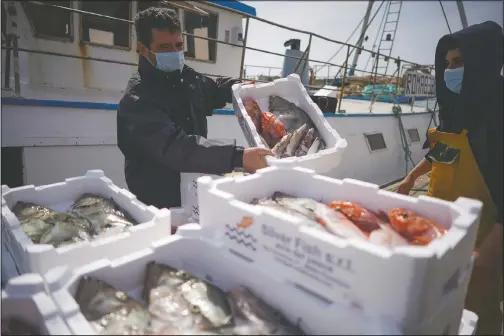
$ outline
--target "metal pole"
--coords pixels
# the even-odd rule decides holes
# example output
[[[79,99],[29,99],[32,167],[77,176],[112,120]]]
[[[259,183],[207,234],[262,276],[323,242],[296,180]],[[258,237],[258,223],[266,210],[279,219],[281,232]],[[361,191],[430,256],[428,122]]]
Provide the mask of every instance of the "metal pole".
[[[462,27],[467,29],[468,25],[467,19],[463,3],[461,0],[458,0],[456,1],[459,14],[462,23]]]
[[[338,113],[342,113],[341,110],[341,103],[343,99],[344,89],[347,71],[348,59],[350,56],[350,48],[348,45],[347,49],[347,53],[344,70],[342,83],[341,88],[340,95],[338,103]]]
[[[10,89],[10,83],[11,63],[11,49],[7,49],[6,51],[5,58],[4,87],[6,89]],[[11,47],[11,43],[12,35],[7,35],[6,39],[6,43],[7,47]]]
[[[310,33],[309,38],[309,42],[307,47],[303,53],[303,54],[299,60],[298,61],[294,69],[293,73],[297,73],[297,71],[301,63],[301,62],[305,61],[307,55],[309,51],[311,44],[312,36]],[[301,78],[301,75],[300,76]]]
[[[309,42],[308,47],[306,51],[306,56],[300,76],[301,80],[303,78],[304,72],[308,63],[310,50],[311,49],[312,35],[310,34],[309,38]]]
[[[20,96],[20,84],[19,63],[19,57],[18,42],[17,38],[19,38],[15,35],[11,35],[11,38],[13,49],[14,81],[14,85],[15,91],[14,89],[15,96]]]
[[[247,17],[246,20],[245,31],[245,35],[243,41],[242,53],[241,57],[240,72],[240,77],[245,77],[244,74],[244,57],[245,59],[246,46],[248,34],[249,21],[249,17]]]
[[[369,19],[374,2],[374,0],[370,0],[369,2],[368,0],[368,6],[365,15],[363,24],[356,47],[359,50],[362,46],[364,38],[364,35],[368,27]],[[354,57],[351,68],[350,69],[350,74],[348,75],[352,76],[358,61],[359,55],[359,51],[357,51],[354,56]]]

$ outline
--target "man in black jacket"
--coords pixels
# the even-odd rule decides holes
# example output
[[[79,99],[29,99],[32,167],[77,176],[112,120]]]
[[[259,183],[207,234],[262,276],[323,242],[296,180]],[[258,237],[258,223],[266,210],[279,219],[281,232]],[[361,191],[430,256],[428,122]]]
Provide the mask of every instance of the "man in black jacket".
[[[169,9],[152,7],[135,15],[135,24],[138,42],[139,62],[138,71],[130,80],[124,95],[119,104],[117,119],[117,132],[118,146],[125,157],[125,174],[128,188],[140,201],[159,208],[180,206],[180,172],[190,172],[216,174],[231,172],[235,168],[243,168],[250,172],[266,167],[265,156],[272,154],[268,149],[235,147],[235,141],[215,141],[207,140],[207,117],[212,115],[213,109],[225,107],[226,102],[231,102],[231,86],[240,81],[235,79],[220,79],[215,82],[184,64],[184,50],[180,24],[175,12]]]

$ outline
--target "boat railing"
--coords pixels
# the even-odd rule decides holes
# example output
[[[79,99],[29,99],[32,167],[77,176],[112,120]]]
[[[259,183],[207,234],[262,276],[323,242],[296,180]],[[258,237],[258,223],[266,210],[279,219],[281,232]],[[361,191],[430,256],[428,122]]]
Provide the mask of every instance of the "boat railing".
[[[385,78],[390,77],[390,81],[395,77],[397,86],[399,86],[401,69],[408,67],[422,67],[418,63],[407,61],[400,58],[390,56],[368,49],[332,39],[315,33],[289,27],[222,6],[212,3],[212,5],[239,14],[245,18],[245,27],[242,44],[233,43],[208,37],[200,36],[184,32],[182,34],[189,37],[205,40],[242,49],[239,79],[247,80],[244,75],[244,66],[245,52],[249,50],[298,60],[294,72],[298,72],[301,62],[305,61],[300,73],[302,74],[308,62],[318,63],[322,66],[331,66],[340,68],[343,74],[341,88],[331,89],[340,92],[338,102],[337,112],[343,113],[341,105],[346,84],[346,77],[349,59],[353,52],[368,52],[377,61],[379,57],[388,58],[396,63],[397,68],[393,76],[389,76],[385,73],[378,73],[378,66],[374,67],[373,71],[368,71],[356,68],[355,70],[365,74],[369,74],[373,84],[376,82],[378,76]],[[308,46],[301,57],[287,55],[253,47],[247,45],[247,41],[249,25],[251,19],[294,32],[305,34],[309,36]],[[19,64],[19,52],[23,52],[71,58],[133,66],[137,66],[137,63],[127,62],[104,58],[90,57],[19,47],[18,42],[19,37],[14,34],[9,34],[2,42],[2,49],[6,51],[4,72],[5,80],[3,89],[10,89],[10,81],[11,71],[14,71],[14,96],[21,96],[20,87]],[[346,57],[343,65],[309,58],[310,49],[314,38],[318,38],[336,44],[346,46]],[[56,5],[38,1],[26,1],[32,4],[51,7],[80,14],[123,23],[133,25],[134,21],[114,17],[73,8]],[[305,84],[306,89],[315,90],[324,88]],[[217,74],[202,73],[210,77],[221,77]],[[268,80],[255,80],[259,82],[268,82]],[[11,69],[11,57],[13,61]]]

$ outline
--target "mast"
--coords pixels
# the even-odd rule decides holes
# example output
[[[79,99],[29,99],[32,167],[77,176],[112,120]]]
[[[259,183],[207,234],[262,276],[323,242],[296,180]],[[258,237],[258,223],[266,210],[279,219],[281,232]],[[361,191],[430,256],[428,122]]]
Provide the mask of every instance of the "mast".
[[[359,50],[362,46],[364,39],[364,35],[367,28],[368,28],[369,20],[371,12],[374,2],[374,0],[369,0],[368,2],[368,6],[366,11],[360,35],[356,45],[356,50]],[[353,76],[357,63],[360,52],[355,52],[354,58],[348,74],[349,76]]]
[[[456,1],[459,14],[462,24],[463,29],[468,27],[467,19],[463,3],[461,0],[458,0]]]

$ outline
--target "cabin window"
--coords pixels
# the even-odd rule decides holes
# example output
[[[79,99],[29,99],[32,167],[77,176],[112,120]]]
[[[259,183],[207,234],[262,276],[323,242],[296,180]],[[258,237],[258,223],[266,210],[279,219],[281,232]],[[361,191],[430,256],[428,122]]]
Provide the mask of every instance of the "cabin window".
[[[382,134],[383,133],[376,133],[372,134],[365,134],[365,137],[369,148],[371,152],[386,149],[386,146],[384,138]]]
[[[130,48],[131,26],[129,23],[113,20],[101,18],[90,15],[81,14],[81,41],[96,45],[109,47]],[[81,10],[89,12],[109,16],[126,20],[131,20],[131,1],[88,1],[81,1]]]
[[[186,11],[184,11],[184,32],[198,36],[199,36],[217,39],[217,27],[218,15],[209,12],[209,16],[205,16]],[[184,35],[185,44],[184,45],[185,57],[191,59],[202,61],[206,61],[215,62],[217,49],[216,42]]]
[[[29,21],[35,37],[63,40],[73,40],[72,12],[57,8],[42,5],[38,5],[28,2],[21,2],[22,5]],[[71,7],[71,1],[44,1],[44,3],[70,8]]]
[[[409,129],[407,130],[410,140],[412,143],[416,142],[420,142],[420,137],[417,129],[415,128],[411,129]]]
[[[178,8],[175,7],[169,4],[165,1],[137,1],[137,12],[139,12],[147,9],[151,7],[155,7],[168,8],[174,10],[179,16]]]

